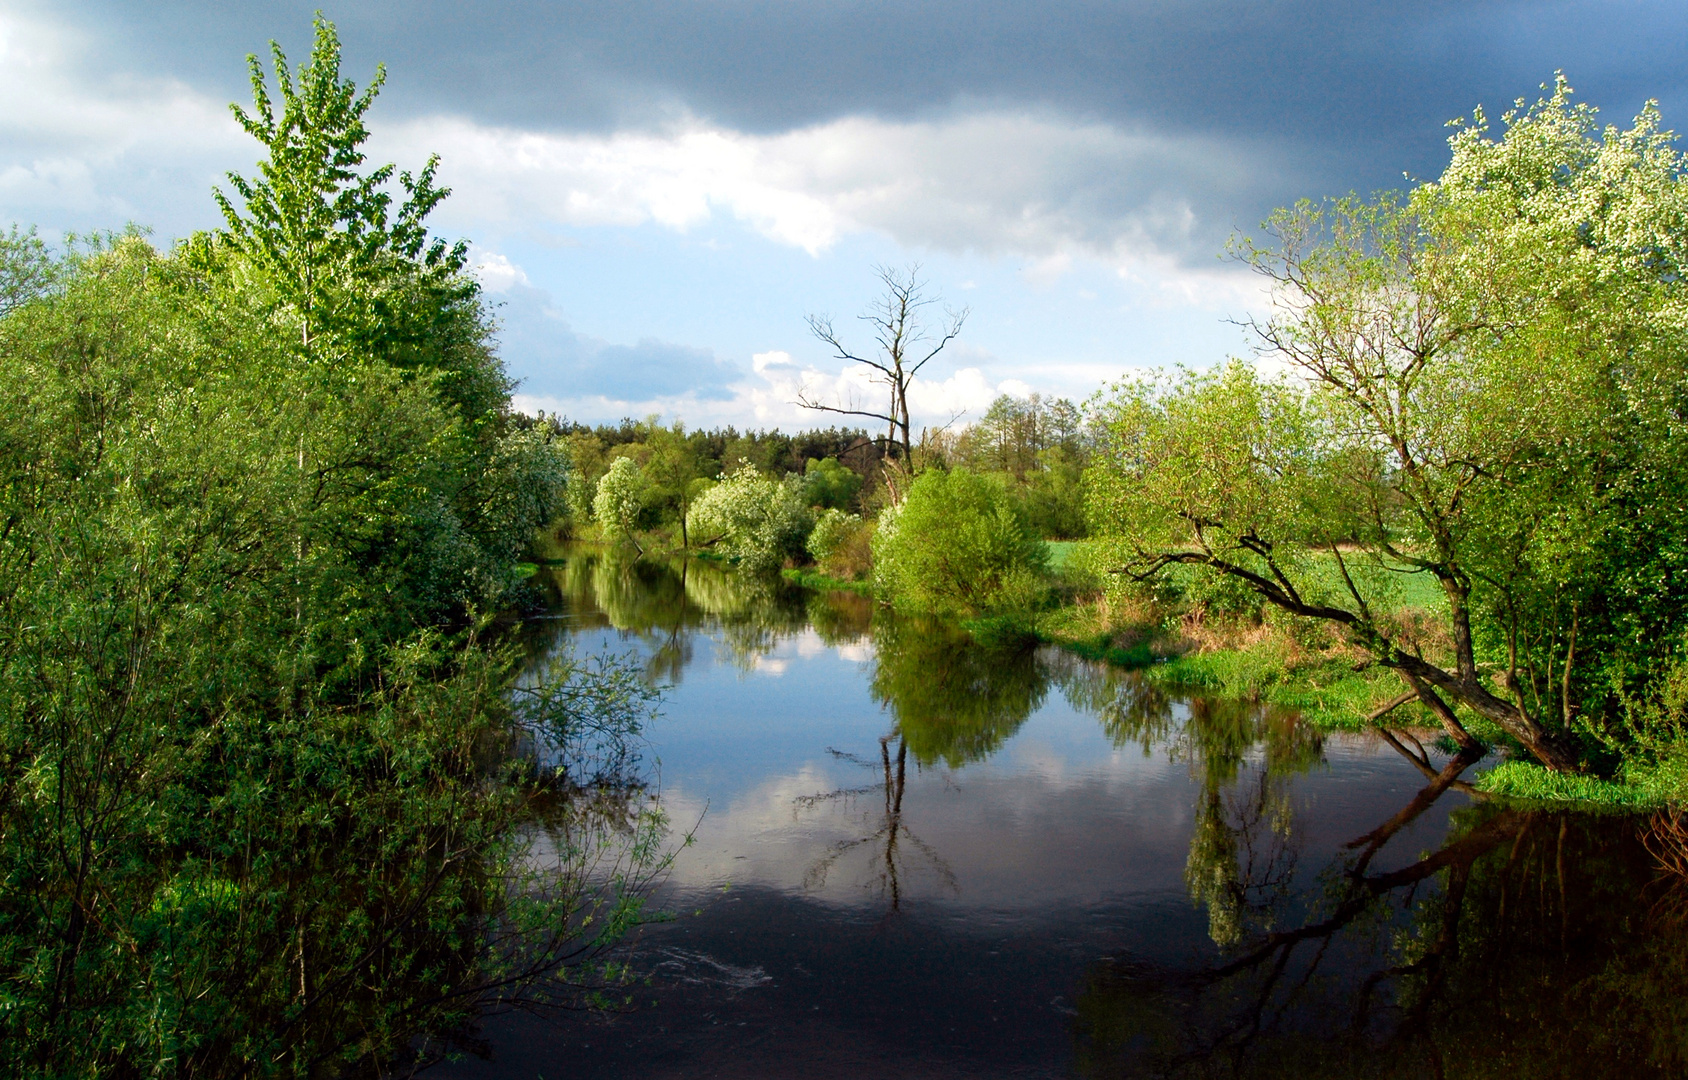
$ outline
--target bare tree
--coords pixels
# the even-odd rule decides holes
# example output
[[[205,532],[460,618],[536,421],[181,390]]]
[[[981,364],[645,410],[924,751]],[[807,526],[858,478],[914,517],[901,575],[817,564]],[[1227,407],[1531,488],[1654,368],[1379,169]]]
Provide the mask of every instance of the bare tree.
[[[886,291],[859,319],[871,325],[878,348],[877,355],[860,355],[843,346],[829,316],[810,315],[807,320],[812,333],[831,348],[837,358],[872,368],[872,380],[888,388],[888,400],[880,407],[865,406],[852,396],[836,403],[820,402],[805,388],[799,392],[796,404],[809,409],[878,420],[886,425],[887,460],[894,461],[900,453],[902,470],[913,473],[912,446],[908,391],[921,370],[958,336],[969,310],[945,310],[943,330],[934,336],[921,320],[922,310],[941,300],[923,295],[926,283],[920,280],[918,264],[903,270],[882,266],[875,270]]]

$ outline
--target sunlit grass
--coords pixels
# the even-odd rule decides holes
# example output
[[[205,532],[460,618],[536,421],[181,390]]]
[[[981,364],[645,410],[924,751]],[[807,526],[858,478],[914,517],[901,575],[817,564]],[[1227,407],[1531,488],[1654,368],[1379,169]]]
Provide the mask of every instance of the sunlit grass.
[[[1630,783],[1581,775],[1555,773],[1533,763],[1515,760],[1502,763],[1478,777],[1474,785],[1480,790],[1507,798],[1553,804],[1574,804],[1579,807],[1631,812],[1655,809],[1669,801],[1667,791],[1660,785],[1645,782]]]

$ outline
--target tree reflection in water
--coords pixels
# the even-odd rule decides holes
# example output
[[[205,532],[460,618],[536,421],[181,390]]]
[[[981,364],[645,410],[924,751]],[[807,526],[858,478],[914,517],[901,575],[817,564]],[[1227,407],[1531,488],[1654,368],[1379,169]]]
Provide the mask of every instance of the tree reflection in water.
[[[1256,860],[1237,857],[1228,842],[1278,853],[1284,847],[1248,838],[1287,829],[1278,811],[1258,812],[1271,780],[1257,775],[1246,798],[1205,786],[1190,858],[1192,896],[1207,905],[1223,960],[1195,974],[1108,960],[1093,967],[1079,996],[1076,1026],[1080,1071],[1089,1076],[1549,1077],[1678,1076],[1688,1063],[1688,829],[1675,814],[1648,821],[1476,803],[1455,810],[1442,847],[1391,867],[1386,845],[1446,794],[1461,787],[1474,758],[1456,755],[1438,769],[1399,732],[1387,740],[1430,774],[1430,783],[1391,818],[1349,842],[1309,888],[1295,889],[1291,852]],[[1214,730],[1191,710],[1193,744]],[[1225,778],[1224,762],[1203,771],[1210,781]],[[1292,772],[1304,758],[1293,749],[1285,765]]]
[[[844,788],[796,800],[799,811],[827,804],[859,805],[866,797],[877,794],[876,808],[865,816],[873,831],[835,844],[805,875],[806,888],[822,888],[838,866],[866,853],[869,865],[860,873],[888,903],[888,914],[900,911],[909,878],[918,870],[930,871],[941,892],[958,893],[956,878],[941,856],[909,829],[903,817],[908,759],[912,754],[917,769],[941,765],[954,769],[989,756],[1020,728],[1045,699],[1052,673],[1035,655],[1023,652],[995,652],[979,648],[963,630],[943,621],[878,612],[870,625],[876,660],[870,692],[894,719],[891,731],[879,739],[878,760],[833,749],[834,758],[880,773],[879,784]]]
[[[953,769],[990,757],[1043,704],[1050,682],[1050,672],[1035,653],[981,649],[965,631],[945,620],[892,615],[887,611],[873,621],[872,634],[877,662],[870,687],[873,698],[891,713],[896,729],[922,768],[942,763]]]
[[[994,655],[942,624],[892,616],[853,596],[809,596],[772,580],[759,585],[701,562],[634,565],[601,552],[573,559],[554,576],[575,623],[613,628],[651,643],[653,675],[675,682],[688,661],[692,628],[720,627],[730,660],[746,669],[784,637],[811,627],[829,646],[870,640],[877,657],[870,690],[891,717],[887,735],[837,759],[871,771],[873,781],[798,799],[796,813],[859,813],[861,827],[812,865],[805,883],[816,889],[851,874],[898,912],[919,889],[955,892],[956,881],[940,854],[910,830],[909,767],[958,769],[996,753],[1057,687],[1075,709],[1096,717],[1113,744],[1184,760],[1198,788],[1185,879],[1191,897],[1204,908],[1219,957],[1200,970],[1121,959],[1093,964],[1075,1000],[1077,1070],[1088,1076],[1242,1077],[1638,1077],[1688,1075],[1688,830],[1681,818],[1604,818],[1472,802],[1470,757],[1436,757],[1405,730],[1378,736],[1424,776],[1424,788],[1384,820],[1361,823],[1335,856],[1313,860],[1291,798],[1292,783],[1324,760],[1324,739],[1288,713],[1234,701],[1174,702],[1141,679],[1054,653]],[[1451,799],[1460,802],[1435,849],[1426,853],[1422,818],[1438,818]]]
[[[908,749],[906,740],[894,730],[879,739],[879,762],[834,749],[829,752],[837,759],[880,773],[880,783],[836,790],[795,800],[800,811],[836,803],[851,809],[868,796],[882,796],[882,801],[862,816],[874,829],[871,833],[836,843],[805,872],[804,885],[806,889],[821,889],[837,866],[854,856],[867,855],[866,877],[878,896],[888,902],[886,918],[900,912],[906,880],[922,867],[932,871],[941,889],[954,894],[959,890],[954,874],[939,854],[910,830],[903,819]],[[909,866],[910,851],[920,858],[920,865]]]
[[[740,573],[714,562],[685,558],[640,558],[630,551],[616,547],[578,545],[539,582],[554,592],[552,598],[563,617],[541,622],[548,640],[532,640],[530,650],[535,656],[564,647],[568,634],[593,626],[614,630],[647,646],[646,675],[654,682],[676,686],[692,662],[696,631],[720,628],[720,644],[731,664],[748,672],[782,640],[808,629],[813,606],[805,591],[775,576]]]

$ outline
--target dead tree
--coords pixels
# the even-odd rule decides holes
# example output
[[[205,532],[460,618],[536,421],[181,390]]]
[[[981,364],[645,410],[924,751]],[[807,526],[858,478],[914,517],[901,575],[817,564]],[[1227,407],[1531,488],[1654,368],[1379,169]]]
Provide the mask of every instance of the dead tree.
[[[808,323],[813,335],[832,349],[836,358],[870,368],[872,381],[887,387],[887,402],[876,409],[850,397],[833,403],[819,401],[805,388],[800,390],[796,404],[809,409],[877,420],[886,425],[887,462],[896,468],[898,456],[903,473],[913,474],[909,389],[923,368],[957,337],[968,314],[967,308],[956,312],[945,307],[943,330],[934,336],[921,321],[922,310],[941,300],[923,295],[926,283],[918,279],[919,265],[912,265],[905,271],[882,266],[875,270],[886,291],[859,319],[871,325],[878,350],[876,355],[861,355],[845,347],[828,316],[809,315]],[[893,498],[897,498],[896,483],[892,482]]]

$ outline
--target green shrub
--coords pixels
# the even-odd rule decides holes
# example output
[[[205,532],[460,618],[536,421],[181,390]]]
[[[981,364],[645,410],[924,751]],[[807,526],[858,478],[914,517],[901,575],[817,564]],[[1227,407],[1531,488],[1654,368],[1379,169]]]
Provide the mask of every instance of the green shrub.
[[[603,528],[608,538],[631,540],[637,545],[634,535],[643,505],[643,494],[648,485],[636,462],[626,457],[618,457],[599,481],[593,503],[593,515]]]
[[[971,612],[1029,607],[1038,595],[1048,555],[1046,547],[1018,515],[1005,485],[998,479],[959,470],[925,472],[911,486],[902,505],[882,515],[872,544],[876,582],[882,594],[898,604],[925,610]]]
[[[809,459],[806,464],[803,482],[803,495],[805,503],[810,506],[842,511],[849,507],[863,485],[863,478],[834,457],[822,459]]]
[[[862,525],[862,519],[857,515],[830,508],[823,511],[818,517],[806,543],[807,549],[818,563],[824,563],[847,542]]]

